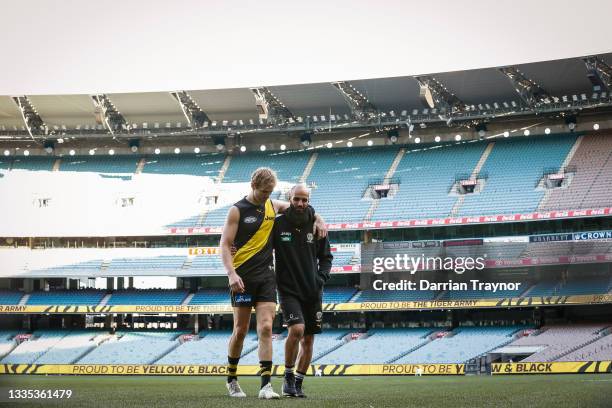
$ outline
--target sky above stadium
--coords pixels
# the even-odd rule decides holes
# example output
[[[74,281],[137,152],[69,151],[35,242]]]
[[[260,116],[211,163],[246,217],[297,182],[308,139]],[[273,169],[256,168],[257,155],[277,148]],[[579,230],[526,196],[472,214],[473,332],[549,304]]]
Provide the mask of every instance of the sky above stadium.
[[[262,1],[213,0],[199,1],[136,0],[95,2],[72,0],[4,0],[2,4],[0,86],[0,95],[137,92],[185,89],[211,89],[308,83],[423,74],[524,63],[612,52],[612,26],[601,17],[611,15],[612,3],[608,0],[595,0],[583,5],[567,0],[493,2],[489,0],[457,1],[358,0]]]

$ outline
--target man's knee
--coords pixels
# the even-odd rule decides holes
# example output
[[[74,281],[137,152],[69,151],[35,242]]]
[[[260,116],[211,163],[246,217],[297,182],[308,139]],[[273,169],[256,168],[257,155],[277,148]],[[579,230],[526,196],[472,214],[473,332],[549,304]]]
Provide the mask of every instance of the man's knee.
[[[261,337],[271,337],[272,331],[272,321],[266,319],[266,320],[259,322],[257,327],[258,335]]]
[[[233,336],[236,340],[240,341],[244,340],[246,336],[248,331],[248,327],[234,326],[233,332]]]
[[[302,324],[295,324],[291,326],[289,326],[289,334],[288,332],[289,337],[300,340],[303,338],[304,334],[304,325]]]

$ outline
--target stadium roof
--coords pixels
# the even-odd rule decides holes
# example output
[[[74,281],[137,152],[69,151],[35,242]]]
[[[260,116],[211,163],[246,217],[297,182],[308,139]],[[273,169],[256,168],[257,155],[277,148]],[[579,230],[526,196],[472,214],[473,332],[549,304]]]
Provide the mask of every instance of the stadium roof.
[[[489,104],[515,101],[520,104],[520,98],[509,79],[497,67],[463,71],[428,74],[434,77],[466,104]],[[581,57],[567,59],[515,65],[526,77],[534,81],[552,96],[592,94],[593,88],[587,76],[587,69]],[[341,93],[330,82],[267,87],[295,116],[349,114],[350,110]],[[112,93],[106,94],[128,123],[148,123],[150,127],[155,123],[186,123],[181,107],[169,92],[148,92],[144,93]],[[419,97],[419,83],[411,76],[390,78],[379,78],[350,81],[351,85],[365,96],[378,110],[387,112],[393,110],[398,113],[404,110],[423,109]],[[69,128],[95,124],[95,109],[90,95],[27,95],[30,101],[47,126],[65,126]],[[258,113],[254,96],[249,88],[186,91],[212,121],[257,119]],[[8,130],[14,126],[20,129],[23,125],[23,120],[17,106],[10,96],[0,96],[0,126],[5,126]],[[612,53],[599,55],[608,65],[612,65]]]

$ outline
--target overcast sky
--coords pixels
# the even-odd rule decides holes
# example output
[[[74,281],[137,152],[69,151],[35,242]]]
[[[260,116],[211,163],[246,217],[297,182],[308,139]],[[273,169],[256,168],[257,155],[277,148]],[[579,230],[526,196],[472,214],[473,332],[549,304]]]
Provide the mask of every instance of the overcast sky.
[[[505,1],[312,0],[306,1],[273,0],[259,1],[218,0],[107,0],[98,2],[79,0],[3,0],[1,10],[0,95],[159,91],[186,89],[206,89],[291,84],[421,74],[505,65],[612,52],[612,1],[525,0]]]

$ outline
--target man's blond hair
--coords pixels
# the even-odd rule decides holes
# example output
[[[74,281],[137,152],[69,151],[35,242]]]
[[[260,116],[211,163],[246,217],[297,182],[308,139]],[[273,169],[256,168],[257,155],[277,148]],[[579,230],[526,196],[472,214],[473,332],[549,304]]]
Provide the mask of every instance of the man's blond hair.
[[[257,189],[269,186],[270,185],[276,185],[277,181],[277,177],[275,172],[271,168],[265,167],[260,167],[253,172],[251,176],[251,183],[253,187]]]

